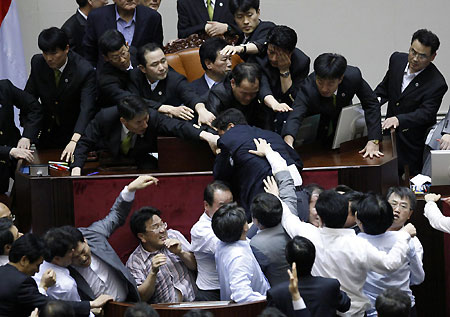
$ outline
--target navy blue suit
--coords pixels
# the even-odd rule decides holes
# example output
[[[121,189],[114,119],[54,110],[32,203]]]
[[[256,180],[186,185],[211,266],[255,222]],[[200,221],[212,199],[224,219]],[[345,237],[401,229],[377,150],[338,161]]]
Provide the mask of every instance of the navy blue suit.
[[[255,150],[254,138],[264,138],[270,143],[274,151],[278,152],[287,162],[288,165],[295,164],[300,171],[303,166],[302,162],[297,152],[285,143],[279,135],[271,131],[265,130],[247,125],[238,125],[228,130],[218,141],[218,146],[222,151],[216,158],[213,174],[215,179],[226,181],[232,185],[233,193],[242,206],[246,211],[248,219],[251,220],[250,213],[250,205],[255,195],[264,191],[263,181],[268,175],[272,175],[271,167],[266,159],[249,153],[248,150]]]

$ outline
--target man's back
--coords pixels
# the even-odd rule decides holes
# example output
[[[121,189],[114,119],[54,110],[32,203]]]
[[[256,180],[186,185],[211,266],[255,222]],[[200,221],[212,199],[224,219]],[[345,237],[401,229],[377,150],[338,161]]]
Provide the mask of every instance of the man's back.
[[[69,40],[69,45],[71,49],[80,55],[83,55],[82,41],[85,33],[86,19],[82,16],[78,10],[74,15],[73,15],[65,22],[61,28],[66,34]]]

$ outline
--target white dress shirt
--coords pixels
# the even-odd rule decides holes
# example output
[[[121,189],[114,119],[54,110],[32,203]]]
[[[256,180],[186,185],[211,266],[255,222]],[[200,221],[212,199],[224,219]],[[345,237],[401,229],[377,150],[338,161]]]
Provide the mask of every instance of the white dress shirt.
[[[447,217],[442,214],[438,207],[436,203],[432,201],[426,203],[424,210],[424,214],[428,219],[431,226],[435,229],[446,233],[450,233],[450,217]]]
[[[417,72],[413,73],[411,73],[409,67],[409,63],[407,63],[406,68],[405,67],[403,78],[401,91],[403,94],[403,92],[408,86],[413,79],[423,71],[423,69]]]
[[[217,271],[219,275],[221,300],[232,300],[238,303],[248,302],[262,300],[266,300],[266,293],[270,286],[250,248],[249,239],[241,240],[231,243],[218,242],[215,256]]]
[[[214,233],[211,226],[211,218],[204,212],[199,219],[197,223],[195,223],[190,232],[191,236],[191,249],[196,259],[198,272],[196,283],[200,290],[216,290],[220,289],[219,278],[216,268],[215,257],[216,245],[219,240]]]
[[[2,266],[8,263],[9,262],[9,258],[8,255],[0,255],[0,266]]]
[[[409,286],[421,284],[424,281],[425,275],[423,268],[421,254],[423,253],[423,249],[418,238],[416,243],[411,239],[409,243],[409,248],[407,254],[407,261],[401,265],[399,269],[386,274],[382,274],[375,272],[368,272],[366,281],[363,290],[371,302],[373,308],[375,308],[375,300],[385,289],[394,287],[406,292],[410,298],[412,308],[415,304],[415,298]],[[361,233],[358,236],[368,241],[379,250],[386,252],[389,252],[398,239],[399,231],[388,231],[379,235],[372,235]],[[418,242],[418,249],[416,252],[416,244]]]
[[[217,82],[212,79],[205,73],[204,76],[204,78],[207,84],[209,89],[211,89],[214,85],[218,83],[219,82]]]

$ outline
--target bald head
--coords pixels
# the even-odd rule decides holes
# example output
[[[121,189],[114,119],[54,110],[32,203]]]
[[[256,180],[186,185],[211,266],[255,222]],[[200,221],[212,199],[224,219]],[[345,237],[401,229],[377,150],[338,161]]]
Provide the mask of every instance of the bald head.
[[[0,203],[0,218],[6,217],[9,218],[11,217],[11,213],[10,209],[5,205],[6,204]]]

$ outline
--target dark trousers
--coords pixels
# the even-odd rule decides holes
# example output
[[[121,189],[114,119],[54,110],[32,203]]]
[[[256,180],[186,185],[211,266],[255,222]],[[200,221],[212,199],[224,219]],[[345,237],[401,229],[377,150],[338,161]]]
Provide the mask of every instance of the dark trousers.
[[[220,290],[204,290],[198,289],[196,296],[195,301],[220,301]]]

